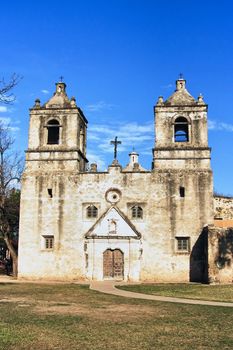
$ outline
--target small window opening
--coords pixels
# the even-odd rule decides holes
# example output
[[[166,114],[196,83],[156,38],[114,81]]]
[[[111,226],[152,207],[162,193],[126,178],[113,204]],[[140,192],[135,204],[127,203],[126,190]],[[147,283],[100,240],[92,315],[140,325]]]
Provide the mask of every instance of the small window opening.
[[[180,197],[185,197],[185,188],[184,187],[180,187],[179,192],[180,190]]]
[[[84,150],[84,140],[85,138],[84,129],[82,125],[80,128],[80,137],[79,142],[80,142],[79,146],[81,151],[83,152]]]
[[[50,198],[53,198],[53,193],[52,188],[49,188],[47,189],[48,193],[49,197],[50,195]]]
[[[109,223],[109,234],[116,234],[117,226],[117,224],[115,220],[111,219]]]
[[[143,209],[139,206],[133,206],[131,209],[132,214],[132,218],[143,218]]]
[[[177,245],[177,251],[180,252],[189,252],[190,248],[190,241],[189,237],[176,237]]]
[[[98,210],[96,206],[92,205],[91,205],[89,206],[88,206],[86,210],[87,218],[96,218],[98,215]]]
[[[44,236],[44,247],[46,250],[50,250],[54,248],[54,236]]]
[[[50,120],[47,125],[48,133],[48,138],[47,143],[50,144],[59,144],[59,130],[60,126],[58,121],[54,119],[52,120]]]
[[[188,142],[189,140],[188,123],[187,119],[183,117],[179,117],[175,120],[174,131],[174,138],[175,142]]]

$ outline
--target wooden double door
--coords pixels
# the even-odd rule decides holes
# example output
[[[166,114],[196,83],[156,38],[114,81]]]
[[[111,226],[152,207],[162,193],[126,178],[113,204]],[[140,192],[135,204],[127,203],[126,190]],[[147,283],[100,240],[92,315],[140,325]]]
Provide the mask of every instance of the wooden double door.
[[[119,249],[107,249],[103,254],[103,274],[105,279],[112,279],[110,278],[117,279],[123,279],[124,275],[124,256],[123,252]]]

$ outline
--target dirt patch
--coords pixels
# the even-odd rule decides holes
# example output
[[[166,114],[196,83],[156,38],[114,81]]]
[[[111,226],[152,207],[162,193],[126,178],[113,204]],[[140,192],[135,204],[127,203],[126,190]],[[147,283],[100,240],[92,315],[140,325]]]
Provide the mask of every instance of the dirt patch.
[[[9,303],[7,302],[12,303],[24,303],[28,304],[28,303],[30,304],[35,302],[35,300],[30,298],[18,297],[7,297],[0,299],[0,303],[6,303],[4,302]]]
[[[155,308],[147,306],[139,305],[131,305],[124,304],[120,305],[110,305],[104,310],[100,316],[101,316],[105,319],[116,321],[131,320],[143,318],[144,319],[148,319],[155,316],[156,312],[157,313]],[[94,311],[98,312],[98,309]]]
[[[85,316],[89,318],[100,319],[112,321],[116,321],[137,319],[141,317],[146,318],[150,318],[154,316],[156,311],[155,309],[150,307],[138,305],[135,308],[135,305],[129,305],[125,304],[115,305],[114,304],[99,306],[97,308],[93,308],[86,306],[81,305],[74,303],[69,304],[55,303],[49,303],[45,304],[36,306],[33,311],[39,314],[53,314],[76,315]]]

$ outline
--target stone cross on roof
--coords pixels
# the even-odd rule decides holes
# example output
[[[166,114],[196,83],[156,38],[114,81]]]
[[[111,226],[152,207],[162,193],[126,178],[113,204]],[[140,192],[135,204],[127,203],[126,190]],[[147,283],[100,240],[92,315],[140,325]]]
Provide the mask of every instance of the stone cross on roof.
[[[117,146],[123,142],[116,140],[118,139],[117,135],[114,140],[115,141],[109,141],[111,142],[109,143],[114,145],[114,158],[116,161],[117,157]]]

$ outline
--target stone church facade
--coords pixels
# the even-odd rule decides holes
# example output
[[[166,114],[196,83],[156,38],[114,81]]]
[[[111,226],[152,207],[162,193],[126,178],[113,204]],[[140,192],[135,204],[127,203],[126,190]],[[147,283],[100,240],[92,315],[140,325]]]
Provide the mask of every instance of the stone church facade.
[[[99,280],[112,279],[130,281],[182,282],[193,281],[209,281],[208,252],[208,225],[213,225],[214,221],[212,172],[210,162],[210,150],[207,137],[207,107],[201,95],[195,100],[186,89],[186,82],[182,77],[176,81],[176,90],[166,101],[159,97],[154,109],[155,113],[155,142],[153,150],[152,168],[149,172],[140,165],[137,152],[131,152],[129,164],[123,168],[116,157],[106,171],[98,171],[97,166],[93,163],[87,171],[86,147],[87,135],[87,120],[82,111],[76,104],[75,98],[69,99],[66,93],[66,85],[62,82],[56,83],[56,90],[52,98],[42,106],[38,99],[30,110],[29,142],[26,154],[26,163],[22,181],[19,253],[19,278],[54,280]]]

